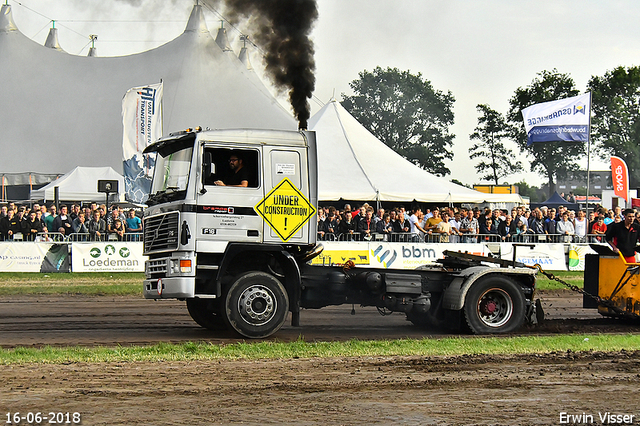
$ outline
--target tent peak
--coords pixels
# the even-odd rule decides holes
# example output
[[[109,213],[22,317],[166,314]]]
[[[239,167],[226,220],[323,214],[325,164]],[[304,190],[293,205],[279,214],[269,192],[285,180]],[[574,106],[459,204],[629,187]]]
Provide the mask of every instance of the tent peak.
[[[5,3],[0,9],[0,32],[6,32],[17,31],[17,27],[13,19],[12,15],[11,6]]]
[[[226,31],[226,28],[224,28],[223,23],[225,21],[221,21],[221,25],[219,29],[218,30],[217,35],[215,40],[218,45],[224,52],[231,51],[233,51],[232,50],[229,43]]]
[[[91,47],[90,48],[87,56],[90,57],[97,57],[97,49],[95,46],[95,42],[98,38],[98,36],[94,34],[90,34],[91,43]]]
[[[205,21],[201,5],[195,4],[193,8],[191,13],[186,27],[184,32],[204,32],[208,33],[208,28]]]
[[[44,46],[50,48],[60,51],[64,51],[60,45],[58,41],[58,34],[57,30],[58,30],[54,25],[51,29],[50,27],[49,33],[45,42]],[[54,20],[54,24],[55,26],[55,22]]]
[[[249,53],[246,46],[248,40],[248,36],[244,35],[240,35],[240,40],[243,42],[243,46],[240,51],[239,56],[238,56],[240,60],[245,66],[247,70],[253,70],[253,68],[250,62],[249,55]]]

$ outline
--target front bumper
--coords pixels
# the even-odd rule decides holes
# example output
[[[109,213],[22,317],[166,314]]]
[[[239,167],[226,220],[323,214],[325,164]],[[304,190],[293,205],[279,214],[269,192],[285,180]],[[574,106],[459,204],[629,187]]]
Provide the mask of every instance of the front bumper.
[[[183,298],[193,298],[195,294],[195,277],[165,277],[158,279],[148,279],[144,281],[144,285],[143,294],[146,299],[160,299]]]

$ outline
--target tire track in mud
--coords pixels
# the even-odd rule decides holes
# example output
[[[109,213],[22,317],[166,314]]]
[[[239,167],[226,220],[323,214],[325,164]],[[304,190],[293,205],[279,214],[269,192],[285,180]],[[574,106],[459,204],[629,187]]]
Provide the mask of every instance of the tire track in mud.
[[[77,345],[88,346],[141,345],[162,342],[177,343],[191,341],[206,341],[214,343],[231,343],[243,341],[230,331],[222,330],[214,332],[201,328],[190,318],[184,302],[175,300],[152,301],[134,297],[63,295],[32,295],[26,296],[6,296],[0,299],[0,347],[30,346],[35,347],[47,345],[58,346]],[[367,340],[448,336],[452,335],[441,331],[419,329],[408,321],[403,313],[394,313],[382,318],[374,307],[355,307],[353,316],[351,304],[301,311],[301,327],[292,327],[289,322],[273,336],[262,340],[281,341],[294,341],[301,337],[308,341],[342,341],[352,339]],[[562,291],[541,295],[546,321],[539,326],[522,328],[517,334],[606,333],[621,333],[640,332],[640,324],[602,317],[594,310],[583,310],[581,296],[570,292]]]

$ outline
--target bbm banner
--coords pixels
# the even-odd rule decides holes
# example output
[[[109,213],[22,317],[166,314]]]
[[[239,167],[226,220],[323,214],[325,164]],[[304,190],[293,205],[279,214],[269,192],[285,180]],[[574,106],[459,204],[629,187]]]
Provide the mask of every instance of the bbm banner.
[[[144,266],[146,258],[143,255],[143,243],[139,242],[97,242],[93,243],[72,243],[72,272],[144,272]]]

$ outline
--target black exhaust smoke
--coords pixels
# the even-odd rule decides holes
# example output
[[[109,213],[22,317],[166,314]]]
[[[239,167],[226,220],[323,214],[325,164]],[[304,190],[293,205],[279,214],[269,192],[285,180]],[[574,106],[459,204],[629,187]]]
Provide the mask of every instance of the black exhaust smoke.
[[[288,91],[291,106],[301,129],[306,129],[310,113],[309,101],[315,88],[315,75],[314,48],[309,36],[318,14],[316,0],[224,0],[229,18],[235,22],[244,19],[248,20],[252,32],[250,36],[265,52],[265,63],[267,72],[279,90]]]

